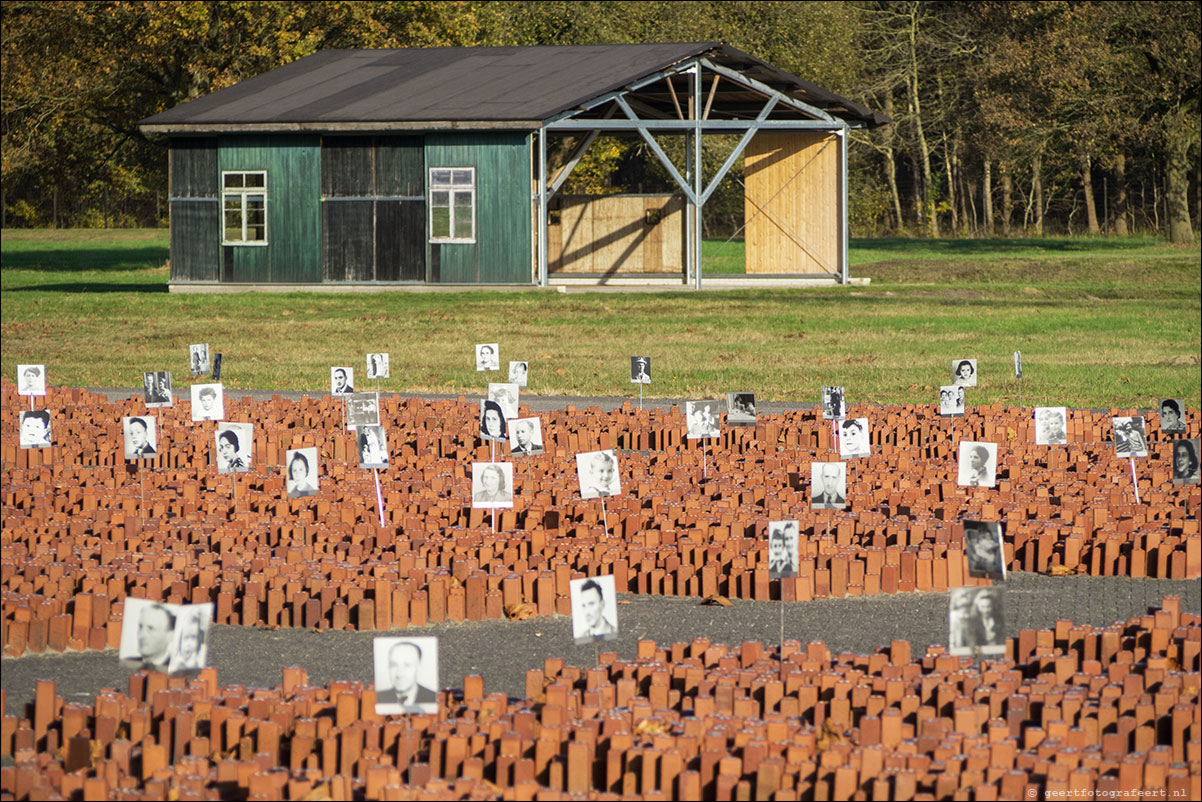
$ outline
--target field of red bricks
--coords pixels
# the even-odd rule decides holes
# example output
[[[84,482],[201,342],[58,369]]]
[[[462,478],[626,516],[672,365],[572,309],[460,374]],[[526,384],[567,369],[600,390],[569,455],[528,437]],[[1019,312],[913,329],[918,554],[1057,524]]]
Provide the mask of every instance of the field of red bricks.
[[[226,418],[255,424],[253,471],[219,476],[213,461],[214,423],[191,423],[187,402],[149,412],[139,398],[117,403],[78,389],[52,388],[36,405],[53,411],[54,448],[22,450],[17,447],[17,412],[29,403],[3,382],[2,644],[6,655],[117,647],[126,596],[180,603],[214,602],[216,623],[250,626],[393,630],[440,621],[502,619],[519,603],[542,615],[569,614],[568,582],[576,576],[614,574],[619,592],[787,600],[935,591],[978,582],[965,576],[961,519],[1002,520],[1010,570],[1181,579],[1202,577],[1199,487],[1171,483],[1171,439],[1148,414],[1149,457],[1136,460],[1137,502],[1129,462],[1114,455],[1110,417],[1135,410],[1069,410],[1068,446],[1035,446],[1030,408],[981,406],[954,420],[939,417],[936,405],[848,408],[870,420],[873,456],[849,461],[847,511],[809,510],[809,464],[837,460],[830,424],[816,410],[761,417],[756,427],[727,428],[706,446],[687,439],[680,411],[573,409],[541,414],[546,454],[514,458],[515,506],[496,515],[471,508],[471,463],[491,458],[478,436],[478,403],[384,397],[380,406],[392,460],[381,479],[386,526],[380,527],[373,473],[360,469],[339,401],[328,397],[254,402],[226,389]],[[1057,791],[1151,789],[1200,795],[1202,718],[1199,713],[1201,622],[1168,596],[1161,611],[1101,631],[1063,621],[1054,630],[1013,633],[1004,658],[979,664],[932,650],[918,657],[901,641],[873,655],[831,655],[821,643],[774,646],[644,642],[631,662],[603,655],[600,667],[531,666],[524,701],[485,694],[478,677],[446,692],[438,716],[378,717],[372,688],[350,681],[312,688],[295,668],[273,689],[221,688],[215,667],[193,680],[135,673],[126,692],[102,691],[93,705],[63,704],[48,680],[24,711],[5,698],[0,792],[6,798],[530,798],[643,796],[647,798],[1054,798]],[[623,494],[605,501],[579,499],[574,454],[617,448]],[[767,521],[787,518],[801,520],[801,565],[796,580],[768,581]],[[998,443],[997,488],[956,486],[956,445],[965,439]],[[309,499],[284,498],[284,451],[310,445],[320,450],[320,491]],[[138,464],[123,461],[121,418],[134,413],[158,418],[158,457]],[[1190,410],[1186,438],[1199,436],[1199,413]]]

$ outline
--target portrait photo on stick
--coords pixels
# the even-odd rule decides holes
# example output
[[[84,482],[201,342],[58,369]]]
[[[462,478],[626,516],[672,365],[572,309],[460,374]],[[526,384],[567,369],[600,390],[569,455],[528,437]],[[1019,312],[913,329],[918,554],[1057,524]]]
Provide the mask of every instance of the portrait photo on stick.
[[[481,400],[480,425],[480,436],[484,441],[506,442],[508,438],[507,419],[503,409],[499,403],[490,399]]]
[[[223,422],[217,426],[215,437],[216,451],[216,461],[219,473],[236,473],[249,471],[251,467],[253,448],[253,424]]]
[[[996,482],[997,460],[997,443],[963,441],[959,443],[958,458],[958,470],[957,483],[961,486],[994,487]]]
[[[488,396],[489,400],[495,401],[501,408],[507,421],[518,416],[519,388],[515,383],[488,383]]]
[[[355,393],[353,385],[354,379],[354,372],[353,368],[347,367],[331,367],[331,396],[346,396]]]
[[[19,447],[23,449],[50,447],[52,445],[51,414],[49,410],[28,410],[20,412]]]
[[[46,396],[46,370],[44,365],[25,364],[17,366],[18,396]]]
[[[211,367],[208,343],[190,345],[189,350],[189,358],[191,374],[197,376],[210,373]]]
[[[630,359],[630,383],[651,384],[651,362],[650,357],[642,356],[632,356]]]
[[[398,715],[408,713],[425,713],[434,714],[438,712],[439,665],[438,639],[434,637],[378,637],[373,640],[373,661],[376,698],[375,712],[379,715]]]
[[[389,378],[389,353],[374,353],[366,355],[367,379],[380,379]]]
[[[1035,431],[1035,441],[1037,445],[1062,445],[1067,444],[1067,407],[1036,407],[1034,411]]]
[[[846,507],[846,462],[818,462],[811,464],[811,508],[816,509],[842,509]]]
[[[715,438],[720,436],[720,402],[713,400],[706,400],[702,401],[686,401],[686,417],[687,439],[700,439]]]
[[[143,373],[145,405],[149,408],[156,408],[171,407],[173,403],[173,390],[171,373],[167,371],[156,371]]]
[[[1144,458],[1148,456],[1145,424],[1143,416],[1113,417],[1113,432],[1116,454],[1119,458]]]
[[[618,495],[621,491],[616,456],[612,449],[592,452],[584,452],[576,454],[578,476],[582,499],[602,498]]]
[[[956,416],[965,414],[965,398],[964,387],[953,386],[942,386],[940,389],[940,414],[943,416]]]
[[[767,533],[768,533],[769,579],[796,578],[799,556],[799,522],[795,520],[769,521]]]
[[[967,560],[969,575],[974,577],[1004,580],[1006,573],[1004,554],[1002,522],[986,522],[965,520],[963,524],[964,532],[964,550]]]
[[[544,450],[541,429],[541,421],[538,417],[514,419],[509,428],[511,454],[523,456],[542,454]]]
[[[1186,407],[1184,399],[1162,399],[1159,404],[1160,416],[1160,430],[1167,433],[1178,433],[1186,431]]]
[[[202,604],[182,605],[175,605],[175,628],[168,668],[168,674],[192,673],[208,667],[208,638],[214,606],[211,602]]]
[[[827,420],[842,420],[845,416],[845,388],[840,386],[822,386],[822,406],[823,418]]]
[[[153,458],[157,453],[156,448],[157,442],[156,419],[152,416],[132,416],[123,418],[123,428],[125,452],[125,458],[129,460]]]
[[[1174,440],[1172,454],[1172,480],[1174,484],[1199,484],[1200,475],[1199,466],[1200,455],[1199,450],[1200,438]]]
[[[497,343],[484,343],[475,345],[476,365],[477,371],[499,371],[499,351]]]
[[[520,388],[526,388],[528,383],[528,363],[525,361],[509,361],[509,383],[513,384]]]
[[[509,508],[513,506],[513,465],[509,463],[489,462],[489,463],[472,463],[472,507],[477,508],[493,509],[502,508]]]
[[[849,418],[842,421],[839,425],[839,440],[840,456],[844,459],[866,457],[871,455],[871,444],[867,418]]]
[[[732,426],[756,426],[757,416],[755,398],[754,393],[746,392],[730,392],[726,393],[727,401],[727,423]]]
[[[578,578],[570,581],[569,586],[572,615],[573,635],[576,644],[583,645],[593,641],[603,641],[616,639],[618,632],[617,608],[614,577],[610,575],[587,578]]]
[[[962,587],[952,588],[949,593],[949,654],[957,656],[1005,654],[1006,633],[1004,623],[1003,600],[1003,587]]]
[[[363,426],[356,430],[356,443],[359,456],[359,464],[361,469],[383,469],[388,467],[389,461],[389,454],[384,426],[376,424]]]
[[[977,361],[974,359],[960,359],[953,361],[952,365],[953,373],[953,385],[961,387],[973,387],[977,386]]]
[[[309,447],[287,450],[285,459],[286,473],[286,493],[288,498],[302,498],[316,495],[318,488],[318,472],[317,447]]]
[[[350,431],[363,426],[379,425],[380,421],[379,414],[379,400],[378,393],[372,392],[361,392],[344,396],[344,402],[346,406],[346,413],[347,427]]]
[[[219,421],[224,419],[224,393],[222,384],[195,384],[190,387],[191,401],[191,413],[192,421],[197,422],[208,420]]]

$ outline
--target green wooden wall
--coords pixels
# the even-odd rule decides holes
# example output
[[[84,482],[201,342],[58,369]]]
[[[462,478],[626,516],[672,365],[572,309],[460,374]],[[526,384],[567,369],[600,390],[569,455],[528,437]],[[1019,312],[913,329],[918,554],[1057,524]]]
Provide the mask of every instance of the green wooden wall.
[[[321,144],[317,135],[222,136],[218,142],[218,172],[229,170],[268,170],[267,246],[222,246],[222,281],[266,283],[321,283],[322,277],[321,221],[320,208],[321,175],[320,166]]]
[[[217,281],[219,277],[220,257],[221,216],[218,196],[217,143],[216,138],[182,138],[171,141],[169,154],[170,242],[171,281],[190,282]]]
[[[442,283],[493,283],[528,284],[533,282],[532,263],[531,153],[529,135],[524,133],[484,132],[426,135],[426,170],[438,167],[475,167],[477,187],[476,242],[469,244],[428,244],[430,280]]]

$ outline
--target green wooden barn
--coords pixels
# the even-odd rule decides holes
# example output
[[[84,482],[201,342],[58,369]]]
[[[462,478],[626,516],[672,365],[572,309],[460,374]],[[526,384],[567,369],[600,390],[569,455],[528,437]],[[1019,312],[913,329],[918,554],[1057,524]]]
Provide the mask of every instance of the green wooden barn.
[[[717,42],[676,44],[324,51],[141,121],[142,131],[169,139],[171,290],[302,286],[377,287],[412,285],[547,285],[560,277],[604,281],[628,275],[701,285],[700,220],[705,201],[738,157],[746,160],[748,274],[846,278],[847,131],[889,122],[883,116]],[[591,197],[561,195],[562,184],[598,134],[641,137],[677,183],[668,194]],[[742,134],[719,174],[704,179],[697,168],[704,136]],[[684,165],[673,163],[661,142],[683,136]]]

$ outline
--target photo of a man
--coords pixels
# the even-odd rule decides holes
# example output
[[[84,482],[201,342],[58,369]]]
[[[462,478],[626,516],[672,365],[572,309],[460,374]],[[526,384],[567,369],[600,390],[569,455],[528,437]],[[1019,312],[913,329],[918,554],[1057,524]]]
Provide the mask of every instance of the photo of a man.
[[[963,415],[965,412],[965,397],[964,388],[959,386],[952,385],[940,387],[940,414],[943,416],[952,416]]]
[[[21,411],[20,418],[19,447],[24,449],[48,447],[52,445],[52,438],[50,425],[51,413],[47,410]]]
[[[687,439],[703,439],[720,437],[720,421],[719,402],[715,400],[708,401],[686,402],[686,423]]]
[[[970,576],[1000,580],[1005,580],[1005,565],[1002,535],[1002,524],[998,522],[984,522],[967,520],[963,522],[964,530],[964,548]]]
[[[376,693],[375,713],[382,715],[393,715],[405,713],[438,713],[438,642],[436,637],[423,637],[403,638],[381,637],[373,640],[373,657]]]
[[[331,396],[344,396],[349,395],[355,392],[353,385],[354,377],[354,373],[353,368],[347,367],[331,367]]]
[[[651,384],[651,361],[649,357],[643,356],[632,356],[630,359],[630,383]]]
[[[17,365],[18,396],[46,396],[46,373],[44,365]]]
[[[576,455],[578,477],[582,499],[603,498],[613,496],[621,492],[620,479],[618,475],[616,458],[612,450],[585,452]]]
[[[354,430],[362,426],[371,426],[379,424],[379,401],[378,394],[373,392],[362,392],[343,396],[346,407],[346,413],[347,429]]]
[[[144,372],[144,393],[145,403],[148,408],[156,408],[169,407],[173,405],[173,392],[171,375],[168,371]]]
[[[198,384],[191,386],[191,413],[193,422],[198,422],[208,420],[219,421],[224,419],[224,393],[222,384]]]
[[[191,373],[193,376],[197,376],[208,373],[211,368],[209,354],[209,345],[205,343],[203,344],[194,344],[189,347],[189,353]]]
[[[127,596],[123,604],[122,628],[118,658],[127,664],[155,671],[166,672],[171,658],[177,617],[175,606]]]
[[[592,641],[614,640],[618,633],[614,576],[609,575],[590,578],[579,578],[572,580],[569,585],[574,640],[579,646]]]
[[[1006,637],[1003,610],[1003,589],[999,587],[976,588],[972,587],[960,587],[949,590],[949,655],[962,656],[1004,654]]]
[[[153,458],[156,454],[156,437],[155,418],[151,416],[123,417],[123,427],[125,451],[125,458],[129,460]]]
[[[730,426],[754,426],[757,421],[757,414],[754,394],[747,392],[727,392],[727,421]]]
[[[983,487],[994,487],[996,482],[997,461],[996,463],[997,444],[980,442],[963,441],[959,443],[958,462],[958,484],[962,486]]]
[[[840,386],[822,386],[822,404],[823,418],[829,420],[842,420],[845,416],[845,388]]]
[[[795,520],[769,522],[768,529],[769,551],[769,579],[796,578],[799,555],[799,522]]]
[[[541,422],[539,418],[522,418],[514,420],[510,428],[510,449],[512,454],[525,456],[543,453],[544,449],[541,433]]]
[[[846,505],[846,462],[811,463],[811,487],[812,495],[811,508],[816,509],[843,509]]]
[[[476,359],[476,367],[477,371],[499,371],[499,352],[497,343],[484,343],[475,345]]]

